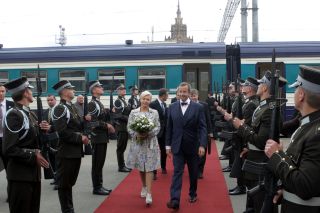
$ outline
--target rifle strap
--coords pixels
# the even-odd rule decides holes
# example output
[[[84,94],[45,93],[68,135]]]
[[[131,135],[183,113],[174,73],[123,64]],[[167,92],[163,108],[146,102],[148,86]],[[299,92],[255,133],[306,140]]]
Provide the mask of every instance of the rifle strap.
[[[22,130],[24,129],[25,130],[24,134],[20,137],[19,136],[19,140],[21,140],[25,138],[30,128],[29,120],[27,115],[26,114],[23,110],[20,110],[12,108],[10,109],[6,112],[6,115],[4,121],[5,125],[11,133],[18,133]],[[21,113],[23,117],[23,121],[22,125],[20,129],[15,131],[11,129],[10,128],[7,123],[7,115],[13,110],[15,110]]]

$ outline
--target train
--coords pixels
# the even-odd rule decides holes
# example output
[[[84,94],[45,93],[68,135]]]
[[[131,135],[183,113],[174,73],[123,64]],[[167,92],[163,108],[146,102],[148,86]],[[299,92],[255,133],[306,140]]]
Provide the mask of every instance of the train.
[[[35,48],[0,48],[0,84],[25,75],[31,84],[35,85],[38,64],[40,68],[41,83],[44,97],[50,94],[57,95],[51,87],[60,80],[68,80],[75,86],[76,94],[85,93],[86,82],[97,79],[104,85],[105,93],[103,103],[108,107],[109,95],[120,83],[126,85],[128,96],[130,86],[137,85],[140,90],[149,90],[155,95],[160,88],[167,88],[170,94],[170,98],[174,97],[176,89],[180,82],[185,81],[190,83],[192,87],[199,90],[200,99],[206,99],[209,92],[213,92],[213,86],[216,81],[218,86],[217,92],[222,93],[222,81],[232,81],[232,74],[228,67],[228,62],[227,58],[229,45],[222,43],[196,43],[180,44],[176,43],[164,44],[129,44],[118,45],[74,46],[39,47]],[[305,65],[320,66],[320,42],[305,42],[272,42],[238,43],[240,58],[238,73],[244,79],[249,76],[260,78],[266,70],[271,70],[271,59],[274,48],[276,53],[276,68],[289,82],[293,82],[299,70],[299,65]],[[292,113],[293,107],[293,89],[286,87],[283,92],[288,100],[286,104],[286,118],[288,119]]]

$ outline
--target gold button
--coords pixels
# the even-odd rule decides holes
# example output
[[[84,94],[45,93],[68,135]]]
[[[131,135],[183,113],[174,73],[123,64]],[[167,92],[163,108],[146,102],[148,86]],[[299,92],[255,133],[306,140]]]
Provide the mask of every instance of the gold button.
[[[285,158],[282,158],[282,161],[285,161]]]

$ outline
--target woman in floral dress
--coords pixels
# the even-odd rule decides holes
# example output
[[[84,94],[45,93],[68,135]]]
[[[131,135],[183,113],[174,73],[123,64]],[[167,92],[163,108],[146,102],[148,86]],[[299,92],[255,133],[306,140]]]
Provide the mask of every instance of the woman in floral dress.
[[[131,137],[130,147],[126,164],[130,168],[135,168],[139,170],[142,183],[142,188],[140,196],[146,199],[146,204],[149,205],[152,203],[152,197],[151,192],[153,177],[153,171],[160,168],[160,152],[157,139],[157,135],[160,129],[159,116],[157,111],[148,107],[152,99],[152,95],[149,91],[145,91],[141,93],[140,98],[141,106],[136,109],[131,111],[128,121],[128,131]],[[140,133],[133,130],[131,126],[140,116],[146,116],[151,124],[152,122],[154,126],[150,131],[146,133]]]

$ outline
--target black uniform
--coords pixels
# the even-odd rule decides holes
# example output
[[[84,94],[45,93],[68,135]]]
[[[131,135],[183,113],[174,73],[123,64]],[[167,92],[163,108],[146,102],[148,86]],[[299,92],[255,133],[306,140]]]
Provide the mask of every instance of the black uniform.
[[[95,189],[101,189],[103,182],[103,167],[105,162],[107,150],[107,144],[109,141],[107,126],[107,122],[110,122],[110,115],[106,111],[102,103],[96,97],[92,96],[92,100],[88,105],[88,112],[93,117],[91,121],[97,123],[93,130],[93,134],[91,135],[92,153],[92,168],[91,172],[93,187]]]
[[[284,191],[281,212],[300,213],[300,212],[307,213],[316,213],[320,212],[320,186],[319,182],[320,178],[320,109],[302,118],[299,127],[291,137],[290,144],[286,152],[280,151],[272,155],[268,163],[268,166],[275,175],[281,180]],[[316,204],[311,205],[312,200],[317,200]]]
[[[2,132],[1,131],[0,129],[0,133],[2,133],[2,134],[1,136],[0,134],[0,157],[2,160],[5,171],[7,167],[7,160],[4,156],[2,150],[2,146],[3,134],[3,129],[2,127]],[[1,112],[4,114],[2,114],[2,118],[0,120],[1,124],[0,125],[2,124],[2,120],[5,116],[6,111],[7,111],[14,106],[14,102],[6,100],[4,100],[6,108],[5,107],[5,112]],[[1,106],[0,109],[1,111]]]
[[[65,101],[62,98],[60,104],[55,107],[53,113],[53,122],[56,129],[59,135],[59,142],[57,156],[57,171],[58,191],[61,208],[63,213],[68,212],[74,212],[73,206],[72,193],[72,187],[76,182],[78,175],[83,154],[82,138],[81,129],[82,129],[80,116],[77,113],[75,106],[71,103]]]
[[[199,101],[199,102],[203,107],[205,115],[207,131],[208,134],[211,134],[212,132],[212,128],[210,116],[208,104],[205,102]],[[203,173],[206,160],[207,150],[207,146],[206,148],[205,155],[199,159],[199,176],[201,177]],[[207,140],[211,140],[207,134]],[[208,143],[211,143],[211,141],[208,141]]]
[[[132,110],[138,108],[140,106],[140,102],[136,96],[133,95],[129,98],[128,103],[128,107]]]
[[[255,110],[252,117],[252,121],[251,126],[244,124],[238,128],[238,134],[243,138],[241,139],[248,143],[248,147],[249,151],[247,155],[247,159],[259,163],[267,161],[267,157],[264,152],[264,149],[266,142],[269,138],[269,134],[270,130],[271,122],[272,109],[269,107],[270,99],[262,100],[259,105]],[[261,180],[264,178],[253,174],[245,172],[246,185],[249,190],[253,188],[259,184],[259,180]],[[260,191],[252,198],[255,212],[259,212],[262,207],[263,202],[265,194],[263,191]]]
[[[125,166],[124,155],[125,150],[126,150],[128,138],[127,125],[128,119],[130,112],[130,108],[126,102],[124,97],[120,96],[118,96],[118,97],[114,104],[115,110],[114,119],[116,120],[117,140],[117,151],[116,149],[119,170],[126,168]]]
[[[166,170],[166,159],[167,157],[165,145],[165,141],[167,117],[167,107],[165,102],[163,102],[163,106],[162,108],[161,104],[158,99],[153,101],[150,104],[150,108],[157,110],[159,115],[160,125],[160,130],[158,134],[157,133],[157,137],[160,149],[161,155],[161,168],[164,170]]]
[[[16,103],[16,106],[11,110],[7,112],[6,118],[6,124],[4,129],[3,144],[3,152],[8,160],[7,170],[8,188],[8,197],[10,212],[13,213],[19,213],[23,212],[30,213],[34,213],[39,212],[40,205],[41,183],[40,181],[41,177],[41,172],[40,167],[37,163],[36,158],[36,149],[39,149],[39,145],[37,136],[39,132],[36,116],[30,112],[29,108],[25,107],[20,104]]]
[[[59,138],[52,135],[55,135],[56,134],[52,119],[52,116],[51,116],[53,112],[52,111],[53,108],[49,108],[43,111],[43,119],[45,120],[51,125],[50,132],[52,136],[51,136],[49,142],[50,147],[49,156],[50,163],[54,173],[54,184],[56,184],[56,156],[59,140]]]

